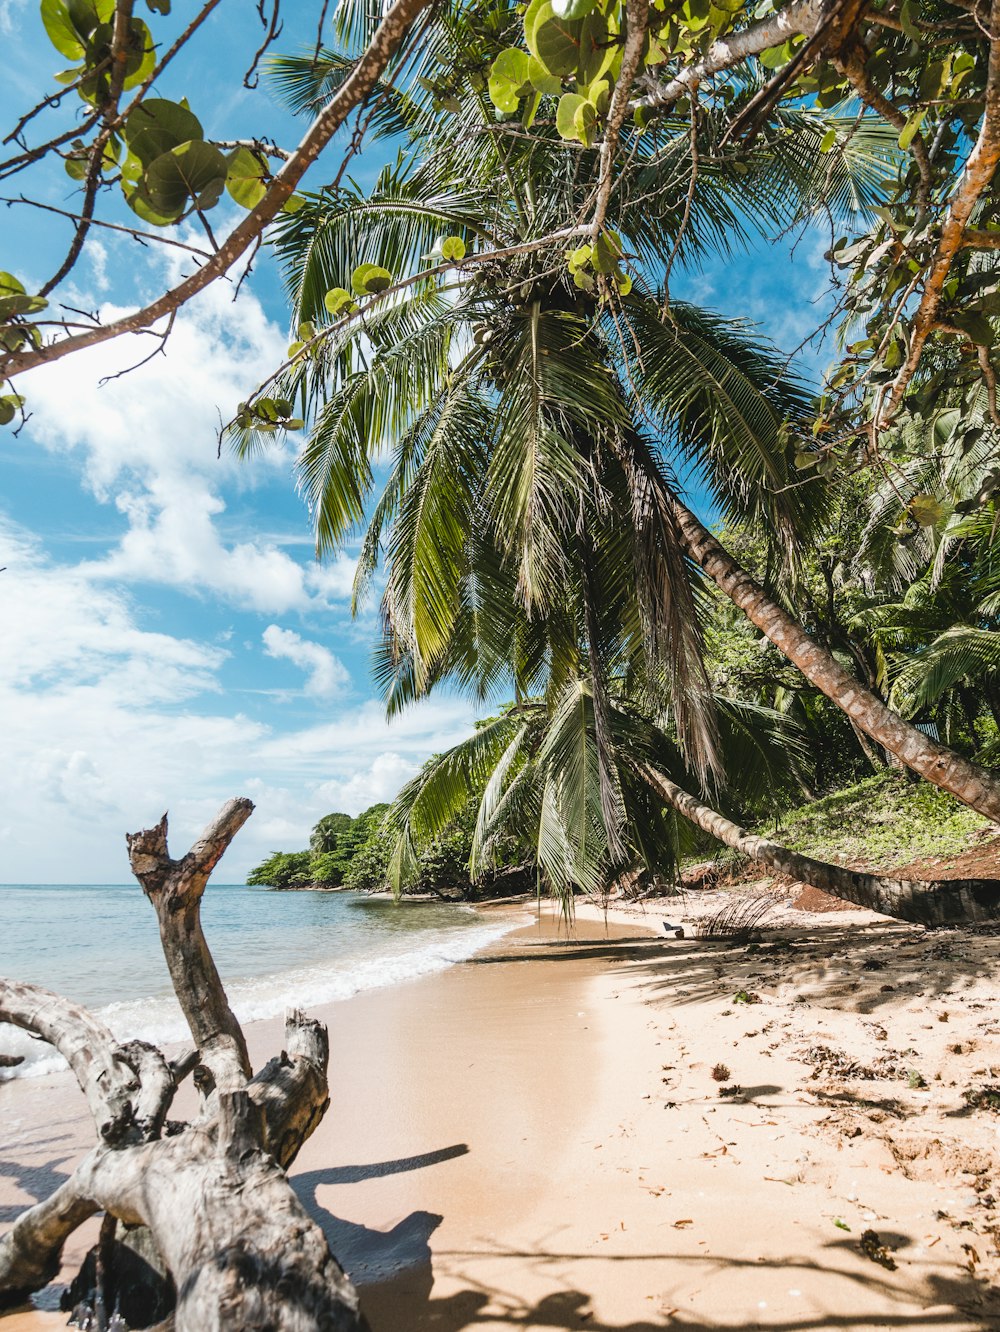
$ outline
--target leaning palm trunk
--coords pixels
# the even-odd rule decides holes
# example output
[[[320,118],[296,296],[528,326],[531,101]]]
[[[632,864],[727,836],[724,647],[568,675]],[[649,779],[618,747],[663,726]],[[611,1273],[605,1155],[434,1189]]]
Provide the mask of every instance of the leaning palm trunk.
[[[915,772],[996,823],[1000,823],[1000,779],[989,770],[960,756],[908,723],[838,663],[834,656],[814,640],[797,621],[776,604],[679,499],[672,497],[672,509],[678,532],[689,556],[789,660],[862,731]]]
[[[848,902],[896,918],[926,925],[936,925],[1000,919],[1000,880],[963,880],[928,882],[897,880],[816,860],[789,850],[766,838],[751,834],[704,804],[663,775],[647,767],[641,773],[652,788],[684,817],[718,840],[772,870],[821,889]]]

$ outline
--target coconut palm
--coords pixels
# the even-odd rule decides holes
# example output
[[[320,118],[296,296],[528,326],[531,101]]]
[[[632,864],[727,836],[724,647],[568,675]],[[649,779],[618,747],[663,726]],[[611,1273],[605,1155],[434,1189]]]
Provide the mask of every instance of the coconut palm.
[[[383,614],[393,662],[390,701],[422,694],[445,674],[441,657],[460,613],[476,619],[488,667],[468,662],[461,678],[481,692],[505,679],[523,696],[543,664],[566,675],[585,642],[601,733],[609,665],[596,649],[600,618],[620,615],[618,638],[666,666],[680,741],[699,775],[720,771],[699,645],[697,598],[689,564],[699,565],[794,663],[863,730],[924,776],[1000,820],[1000,782],[906,724],[827,653],[731,559],[679,497],[673,468],[695,476],[722,514],[758,524],[787,556],[821,518],[821,487],[790,485],[798,425],[808,417],[809,394],[776,356],[737,325],[673,300],[651,285],[666,256],[696,257],[701,247],[734,244],[753,219],[778,222],[807,187],[824,123],[809,112],[787,113],[783,134],[760,138],[741,162],[739,206],[709,118],[699,127],[705,143],[691,191],[691,127],[666,118],[650,136],[624,135],[621,152],[634,163],[620,174],[604,233],[565,257],[566,240],[547,240],[585,210],[595,180],[596,154],[560,140],[541,117],[530,128],[497,119],[472,75],[447,91],[447,124],[421,96],[386,90],[384,127],[409,134],[409,147],[368,192],[347,184],[314,197],[286,223],[278,244],[299,326],[331,329],[288,369],[280,391],[316,419],[298,465],[322,552],[334,548],[370,514],[359,571],[359,593],[385,556]],[[488,65],[514,20],[510,8],[496,6],[438,16],[437,49],[455,71]],[[858,197],[872,199],[879,155],[852,124],[836,163]],[[361,259],[400,285],[361,318],[343,320],[345,290]],[[491,645],[488,606],[511,595],[525,610],[524,639]],[[446,265],[422,261],[446,255],[489,255],[489,262]],[[237,441],[244,452],[261,443],[251,421]],[[420,79],[439,97],[441,80],[423,73]]]
[[[891,475],[870,497],[870,515],[857,564],[865,576],[883,591],[882,599],[859,612],[854,622],[869,635],[875,650],[880,682],[892,705],[908,717],[937,706],[946,719],[962,713],[974,738],[976,717],[984,704],[1000,727],[1000,553],[995,543],[1000,469],[997,465],[997,436],[984,401],[979,410],[964,418],[965,435],[957,437],[946,402],[936,418],[904,433],[898,442],[905,453]]]
[[[469,869],[474,876],[493,866],[494,847],[500,840],[507,855],[517,846],[525,859],[536,862],[543,878],[569,915],[576,890],[602,898],[622,876],[637,867],[668,876],[691,843],[684,830],[696,827],[771,871],[813,884],[849,902],[902,919],[926,924],[995,919],[1000,913],[1000,885],[991,881],[918,882],[894,879],[819,861],[792,851],[763,836],[748,833],[731,818],[684,788],[696,781],[668,729],[649,716],[646,706],[615,690],[605,717],[622,801],[618,827],[609,825],[599,773],[597,703],[591,680],[567,681],[555,698],[526,700],[479,727],[472,737],[435,758],[401,792],[387,814],[385,827],[394,840],[390,874],[397,891],[417,866],[419,847],[430,841],[473,799],[479,807]],[[788,751],[802,743],[780,712],[720,699],[720,745],[737,777],[727,795],[763,797],[786,777]]]

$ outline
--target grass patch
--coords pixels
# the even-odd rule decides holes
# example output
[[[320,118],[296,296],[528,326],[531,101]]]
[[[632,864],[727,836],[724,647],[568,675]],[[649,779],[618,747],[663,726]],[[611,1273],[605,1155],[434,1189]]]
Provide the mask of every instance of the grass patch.
[[[973,834],[989,826],[983,817],[925,781],[911,782],[900,771],[886,771],[784,814],[776,831],[771,827],[759,830],[790,848],[823,860],[850,863],[858,862],[884,870],[923,857],[948,857],[969,850]]]

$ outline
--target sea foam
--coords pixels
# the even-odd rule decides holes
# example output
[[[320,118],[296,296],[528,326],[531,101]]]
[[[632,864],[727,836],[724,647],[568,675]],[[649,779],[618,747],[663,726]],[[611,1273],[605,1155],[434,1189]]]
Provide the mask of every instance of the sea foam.
[[[308,1010],[347,999],[365,991],[395,985],[429,975],[466,960],[506,934],[518,923],[507,918],[445,931],[429,931],[415,947],[414,936],[386,934],[383,950],[376,954],[367,951],[251,977],[224,978],[228,998],[237,1018],[244,1023],[282,1016],[289,1006]],[[116,1001],[93,1010],[119,1040],[141,1039],[160,1045],[191,1041],[180,1009],[172,993]],[[15,1029],[5,1028],[3,1040],[3,1052],[23,1056],[24,1062],[12,1069],[0,1070],[0,1081],[41,1076],[66,1069],[66,1062],[49,1045]]]

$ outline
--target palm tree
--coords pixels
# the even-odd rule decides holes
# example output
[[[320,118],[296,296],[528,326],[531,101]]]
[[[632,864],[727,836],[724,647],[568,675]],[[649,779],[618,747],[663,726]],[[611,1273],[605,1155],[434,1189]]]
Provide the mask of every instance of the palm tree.
[[[931,883],[897,880],[824,862],[796,853],[762,836],[752,834],[679,784],[695,782],[675,741],[636,702],[615,692],[608,714],[616,780],[623,797],[618,828],[609,826],[599,778],[596,704],[592,681],[569,681],[554,699],[528,699],[481,726],[472,737],[435,758],[401,792],[387,814],[385,826],[394,839],[390,873],[397,891],[415,867],[420,846],[432,840],[472,799],[479,805],[469,870],[475,875],[492,866],[495,843],[519,846],[523,857],[534,862],[568,915],[575,890],[602,897],[624,873],[637,865],[661,873],[671,873],[681,851],[691,846],[683,827],[691,824],[771,871],[812,884],[844,900],[901,919],[926,924],[993,920],[1000,916],[1000,883],[974,880]],[[780,713],[720,699],[720,743],[737,778],[726,795],[761,797],[785,776],[788,749],[800,743]]]
[[[325,294],[344,287],[361,259],[409,283],[357,321],[336,329],[289,369],[280,390],[316,420],[299,462],[301,484],[313,510],[319,552],[335,548],[369,513],[378,466],[388,454],[392,465],[368,524],[359,571],[359,593],[385,555],[390,706],[396,706],[443,679],[442,653],[460,614],[475,618],[485,656],[460,670],[462,681],[481,693],[506,678],[521,697],[542,665],[568,678],[585,642],[599,719],[609,670],[597,651],[598,620],[619,606],[625,642],[639,643],[667,667],[680,740],[700,777],[719,770],[689,563],[699,566],[805,675],[865,732],[915,770],[993,819],[1000,820],[1000,780],[909,726],[822,648],[733,561],[678,496],[672,465],[696,474],[722,513],[760,525],[787,556],[821,519],[822,487],[790,487],[798,427],[809,417],[809,394],[774,353],[753,343],[744,328],[670,299],[646,284],[668,256],[696,257],[701,247],[736,243],[751,221],[787,221],[789,197],[814,185],[818,146],[827,124],[814,113],[787,113],[783,134],[760,138],[741,162],[739,204],[707,116],[697,184],[690,191],[690,125],[666,117],[650,136],[624,135],[621,152],[636,161],[620,178],[605,231],[585,255],[544,241],[584,208],[594,181],[595,153],[559,140],[550,127],[497,121],[481,87],[471,80],[450,90],[448,125],[421,97],[390,88],[380,109],[385,129],[410,135],[410,150],[385,170],[369,194],[349,185],[311,198],[285,225],[278,246],[299,325],[331,326]],[[438,17],[437,40],[449,69],[485,68],[511,28],[514,11],[503,5]],[[844,195],[872,201],[882,151],[851,122],[837,160]],[[527,612],[523,641],[492,644],[486,606],[511,595]],[[421,278],[422,260],[455,244],[499,257],[441,277],[441,264]],[[300,96],[340,68],[331,56],[326,65],[288,62],[283,75]],[[262,442],[251,421],[237,439],[244,453]],[[571,615],[566,608],[569,583],[583,592]],[[671,170],[686,189],[662,188]]]
[[[965,419],[966,437],[956,439],[944,411],[921,429],[901,432],[898,442],[903,455],[889,478],[870,496],[870,513],[857,563],[884,592],[883,597],[855,615],[855,623],[872,641],[881,684],[893,706],[908,717],[938,706],[948,724],[955,713],[963,716],[974,740],[976,719],[984,705],[1000,728],[1000,553],[995,543],[998,509],[997,437],[985,402]]]

